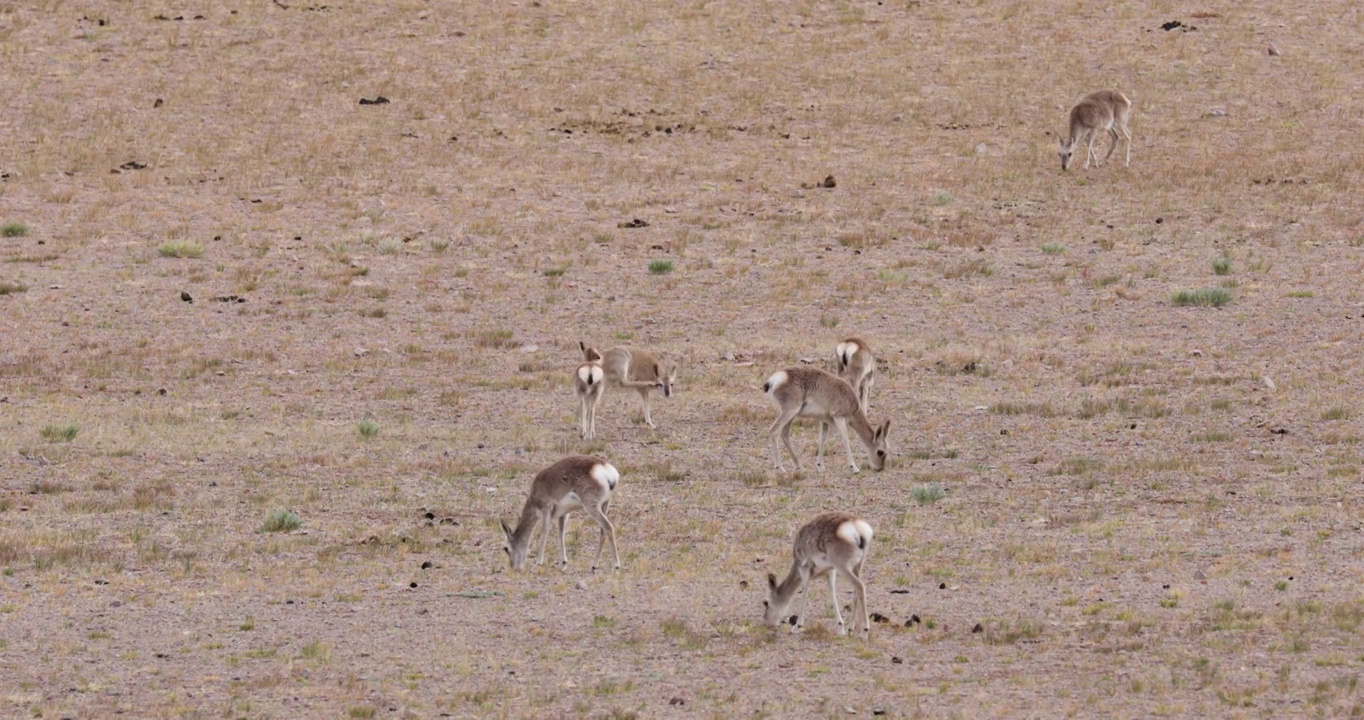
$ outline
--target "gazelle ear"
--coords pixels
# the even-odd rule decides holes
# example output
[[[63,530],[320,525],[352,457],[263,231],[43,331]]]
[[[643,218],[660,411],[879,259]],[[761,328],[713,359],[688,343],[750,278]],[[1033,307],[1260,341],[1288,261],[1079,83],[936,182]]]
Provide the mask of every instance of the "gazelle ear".
[[[777,580],[774,574],[768,573],[767,577],[768,583],[769,588],[776,589],[777,585]]]
[[[513,534],[513,531],[504,520],[499,520],[500,524],[506,536],[510,539]]]

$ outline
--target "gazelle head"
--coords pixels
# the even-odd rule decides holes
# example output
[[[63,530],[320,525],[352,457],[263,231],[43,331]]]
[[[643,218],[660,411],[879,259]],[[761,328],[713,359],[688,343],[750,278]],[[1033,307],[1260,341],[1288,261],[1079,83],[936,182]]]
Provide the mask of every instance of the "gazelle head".
[[[782,598],[779,589],[778,581],[774,574],[769,573],[767,577],[768,583],[768,595],[764,602],[764,623],[769,626],[774,627],[786,620],[786,615],[793,595]]]
[[[665,359],[657,362],[654,367],[655,373],[658,379],[658,385],[662,390],[665,397],[670,397],[672,393],[672,387],[675,382],[678,371],[676,362],[670,359]]]
[[[873,445],[870,460],[872,470],[879,471],[883,470],[889,454],[889,450],[887,440],[888,429],[890,424],[890,420],[886,420],[883,424],[876,429],[873,435]]]
[[[1062,170],[1067,171],[1073,159],[1074,139],[1069,137],[1060,139],[1058,153],[1060,157]]]
[[[516,571],[520,571],[524,565],[528,552],[529,544],[528,540],[519,544],[515,541],[515,532],[505,521],[501,521],[500,523],[505,535],[505,542],[504,549],[509,559],[512,570]]]

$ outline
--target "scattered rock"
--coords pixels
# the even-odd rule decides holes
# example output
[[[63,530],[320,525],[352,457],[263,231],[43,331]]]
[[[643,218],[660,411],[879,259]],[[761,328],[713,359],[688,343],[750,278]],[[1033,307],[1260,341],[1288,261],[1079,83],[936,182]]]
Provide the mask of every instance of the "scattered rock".
[[[1262,376],[1262,382],[1265,386],[1265,387],[1271,391],[1275,391],[1277,387],[1273,380],[1268,376]]]
[[[368,99],[363,97],[359,100],[359,105],[374,105],[389,104],[391,100],[381,95],[372,99]]]
[[[903,659],[898,656],[892,656],[891,659],[892,664],[903,664]]]
[[[1203,352],[1198,349],[1194,349],[1189,352],[1189,356],[1196,357],[1203,357]]]
[[[163,106],[164,102],[162,98],[156,98],[153,105],[154,108],[159,108]]]
[[[684,706],[686,703],[685,699],[678,697],[672,697],[669,702],[670,706]]]
[[[146,164],[135,161],[129,161],[119,166],[118,170],[140,170],[147,168]]]
[[[1160,27],[1162,30],[1167,31],[1180,30],[1183,32],[1189,32],[1198,30],[1195,26],[1185,24],[1177,20],[1173,20],[1163,23]]]
[[[424,514],[425,519],[432,520],[435,518],[435,514],[429,511]]]
[[[586,584],[581,580],[575,581],[575,588],[579,590],[586,590],[587,588]]]
[[[420,569],[424,570],[429,569],[434,566],[431,561],[423,561],[420,566]]]
[[[537,345],[533,344],[524,344],[519,348],[520,352],[527,354],[535,353],[539,349]]]
[[[942,583],[941,582],[938,589],[943,590],[947,589],[947,586],[945,582]]]
[[[971,633],[976,634],[983,632],[983,627],[979,622],[973,626]]]
[[[879,613],[871,613],[869,617],[872,622],[877,623],[888,623],[890,622],[889,618]]]
[[[630,220],[618,223],[617,228],[634,229],[648,227],[649,223],[648,222],[638,218],[634,218]]]
[[[180,299],[185,302],[192,304],[193,302],[193,298],[188,292],[182,291],[180,294]]]
[[[833,175],[828,175],[822,182],[819,187],[831,189],[836,187],[836,181]]]
[[[418,587],[418,584],[414,581],[410,583],[409,587],[414,589]]]
[[[1267,46],[1267,54],[1271,56],[1280,56],[1281,54],[1278,48],[1275,45],[1271,44]]]
[[[212,298],[214,301],[228,303],[247,303],[247,298],[233,294],[232,295],[218,296]]]
[[[1227,113],[1225,109],[1221,108],[1213,108],[1205,113],[1204,117],[1213,117],[1211,118],[1225,117]]]
[[[1194,578],[1201,581],[1206,580],[1206,575],[1201,569],[1197,569],[1194,574]]]

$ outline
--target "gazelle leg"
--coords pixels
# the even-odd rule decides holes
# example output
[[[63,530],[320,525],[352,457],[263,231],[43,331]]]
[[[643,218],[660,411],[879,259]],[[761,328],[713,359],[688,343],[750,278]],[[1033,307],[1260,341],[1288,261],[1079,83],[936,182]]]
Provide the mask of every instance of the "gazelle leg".
[[[545,551],[549,535],[552,531],[552,518],[551,514],[548,510],[540,514],[541,536],[541,540],[537,564],[543,566],[545,557]]]
[[[1111,157],[1119,141],[1119,132],[1111,126],[1108,132],[1112,142],[1103,162],[1106,163]]]
[[[609,541],[613,555],[615,569],[620,569],[621,565],[616,546],[614,528],[604,512],[604,508],[593,507],[587,510],[588,514],[596,520],[601,529],[598,549],[593,561],[592,568],[594,573],[598,566],[601,553],[604,545]]]
[[[1122,131],[1126,141],[1126,155],[1124,165],[1126,167],[1130,166],[1130,158],[1132,138],[1130,130],[1124,125]]]
[[[805,610],[809,592],[810,570],[808,566],[802,565],[799,570],[800,578],[800,598],[796,601],[799,605],[799,610],[794,613],[796,620],[792,630],[794,632],[802,631],[804,627],[805,617]]]
[[[827,573],[828,577],[831,597],[834,613],[837,623],[837,635],[846,635],[847,631],[844,620],[841,614],[840,604],[837,593],[836,584],[836,580],[838,573],[837,569],[830,569]]]
[[[821,421],[819,424],[819,431],[817,453],[817,466],[819,470],[824,471],[824,466],[823,455],[827,428],[827,424]]]
[[[790,426],[799,411],[799,407],[788,410],[783,409],[769,430],[772,453],[775,468],[780,471],[785,471],[781,458],[778,442],[779,437],[784,443],[796,466],[797,471],[801,469],[799,460],[791,446],[789,438]]]
[[[855,593],[854,614],[854,624],[859,623],[861,628],[860,632],[864,637],[869,634],[870,626],[869,616],[866,604],[866,591],[865,586],[860,577],[860,564],[849,577],[853,585]]]
[[[560,564],[561,568],[566,568],[567,564],[566,547],[566,524],[568,513],[566,512],[558,517],[559,534],[561,553],[561,560]]]
[[[642,399],[643,411],[645,423],[648,427],[652,428],[656,427],[651,418],[650,407],[650,389],[645,388],[639,390]]]
[[[855,462],[848,435],[847,423],[845,418],[834,418],[835,425],[842,438],[850,467],[854,473],[860,473],[860,468]]]

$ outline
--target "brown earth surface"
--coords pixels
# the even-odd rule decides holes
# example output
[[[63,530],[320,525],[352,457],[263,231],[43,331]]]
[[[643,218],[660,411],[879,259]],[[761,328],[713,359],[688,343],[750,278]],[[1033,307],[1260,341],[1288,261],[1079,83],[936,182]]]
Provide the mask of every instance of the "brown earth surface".
[[[517,717],[1322,717],[1363,713],[1364,609],[1360,500],[1364,229],[1364,7],[1357,3],[792,2],[435,2],[0,2],[0,716],[56,718]],[[804,473],[773,471],[766,432],[777,411],[758,388],[775,369],[806,361],[823,366],[846,334],[867,337],[881,360],[870,417],[892,420],[890,467],[851,475],[836,444],[825,472],[813,468],[814,425],[796,428]],[[568,567],[509,572],[497,519],[515,519],[534,472],[577,451],[603,454],[623,475],[612,509],[625,568],[591,573],[596,526],[571,516]],[[794,530],[825,510],[857,512],[877,530],[865,576],[877,622],[868,641],[834,636],[826,584],[813,586],[803,635],[761,625],[764,575],[787,569]],[[570,380],[579,342],[644,346],[680,360],[678,393],[654,401],[655,432],[643,426],[634,395],[607,393],[592,444],[578,439]],[[1055,150],[1069,105],[1104,86],[1133,99],[1133,162],[1061,173]],[[267,518],[287,508],[303,522],[295,531],[267,531]],[[1181,305],[1178,293],[1199,291],[1222,306]]]

